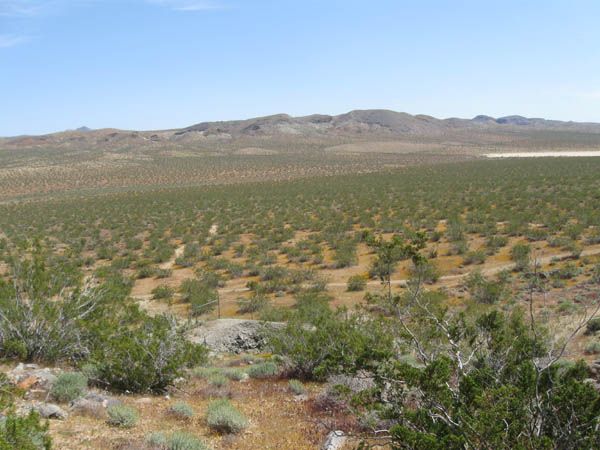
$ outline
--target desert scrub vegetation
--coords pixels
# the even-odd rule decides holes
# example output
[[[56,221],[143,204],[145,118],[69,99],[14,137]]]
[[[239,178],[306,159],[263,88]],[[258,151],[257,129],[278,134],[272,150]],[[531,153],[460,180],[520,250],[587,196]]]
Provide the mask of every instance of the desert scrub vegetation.
[[[146,438],[146,442],[153,450],[210,450],[209,446],[195,436],[189,433],[181,431],[177,431],[168,435],[162,432],[154,432],[149,434]]]
[[[195,412],[191,405],[183,401],[179,401],[174,404],[169,408],[169,412],[173,415],[179,418],[188,419],[195,417]]]
[[[206,421],[209,427],[214,430],[221,433],[238,433],[246,429],[249,425],[248,419],[232,405],[230,401],[226,399],[221,399],[211,402],[208,406],[206,416]]]
[[[139,419],[139,414],[136,409],[126,405],[110,405],[107,409],[108,418],[107,423],[113,426],[124,428],[131,428],[135,427]]]
[[[588,380],[588,366],[582,361],[568,361],[564,359],[567,344],[554,335],[533,308],[534,290],[526,301],[529,305],[505,304],[501,310],[475,299],[465,309],[453,310],[447,307],[445,292],[425,289],[423,280],[417,276],[408,281],[406,289],[398,293],[390,291],[371,296],[371,312],[363,311],[358,322],[353,314],[335,316],[335,326],[344,330],[361,327],[353,333],[345,332],[342,336],[358,336],[354,339],[330,339],[341,343],[346,354],[362,353],[362,335],[370,336],[383,325],[391,345],[380,352],[371,351],[376,347],[370,345],[367,358],[349,358],[342,372],[346,374],[362,370],[370,374],[374,387],[355,394],[345,388],[346,400],[370,419],[378,437],[378,445],[385,441],[393,448],[431,449],[464,448],[596,448],[600,443],[596,430],[600,416],[600,394]],[[279,347],[275,337],[275,353],[291,359],[306,356],[319,363],[305,365],[305,377],[323,377],[323,361],[337,363],[325,342],[337,334],[330,331],[317,345],[312,345],[320,330],[329,330],[328,325],[308,318],[326,316],[328,310],[310,310],[302,320],[288,322],[286,345]],[[374,243],[383,267],[395,259],[395,250],[409,257],[415,266],[423,264],[422,241],[396,236],[388,240],[378,239]],[[580,299],[580,307],[588,310],[573,326],[572,338],[580,330],[596,328],[595,316],[600,310],[596,294],[586,300]],[[489,282],[476,275],[472,283],[477,285]],[[595,345],[589,345],[589,351],[596,351]],[[293,343],[299,346],[290,352]]]
[[[69,373],[60,373],[50,389],[50,395],[55,401],[67,403],[75,400],[85,394],[88,386],[88,378],[83,373],[75,372],[71,372]]]

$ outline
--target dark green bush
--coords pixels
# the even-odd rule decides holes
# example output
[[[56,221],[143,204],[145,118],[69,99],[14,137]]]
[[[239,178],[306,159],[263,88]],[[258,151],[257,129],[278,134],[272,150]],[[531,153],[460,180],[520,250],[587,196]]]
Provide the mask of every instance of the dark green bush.
[[[14,412],[9,412],[8,415],[0,419],[0,450],[49,450],[52,448],[51,439],[48,434],[48,424],[41,422],[38,413],[32,412],[24,417],[17,416]]]
[[[98,369],[99,380],[115,390],[134,392],[163,392],[178,377],[182,375],[184,368],[199,364],[205,361],[208,352],[204,346],[192,344],[186,339],[185,330],[178,326],[173,319],[163,316],[159,316],[152,318],[148,318],[140,326],[118,330],[114,330],[114,334],[109,337],[104,347],[98,350],[94,356]]]

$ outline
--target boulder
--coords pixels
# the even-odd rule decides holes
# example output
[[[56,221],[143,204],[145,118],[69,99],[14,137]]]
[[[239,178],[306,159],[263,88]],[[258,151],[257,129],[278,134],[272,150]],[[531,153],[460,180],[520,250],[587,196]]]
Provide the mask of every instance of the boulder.
[[[219,320],[209,321],[194,329],[190,332],[189,339],[193,342],[207,345],[208,348],[215,353],[235,353],[258,352],[265,348],[266,342],[265,333],[266,329],[281,328],[285,324],[274,322],[264,322],[255,320],[233,319],[217,319]]]
[[[65,420],[69,415],[62,408],[57,405],[49,403],[40,403],[32,405],[32,409],[40,414],[41,417],[51,419]]]
[[[323,450],[338,450],[342,448],[345,444],[347,439],[343,431],[337,430],[338,431],[333,431],[329,433],[322,447]]]

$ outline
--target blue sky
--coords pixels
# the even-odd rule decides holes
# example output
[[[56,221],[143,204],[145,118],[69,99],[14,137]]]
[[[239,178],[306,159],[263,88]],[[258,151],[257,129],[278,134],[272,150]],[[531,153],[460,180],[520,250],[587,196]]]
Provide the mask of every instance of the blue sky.
[[[600,1],[373,0],[0,0],[0,136],[49,132],[81,126],[150,129],[180,127],[203,121],[244,118],[284,112],[296,115],[315,113],[340,113],[359,108],[385,108],[440,117],[471,117],[478,114],[498,116],[513,114],[569,120],[600,121]]]

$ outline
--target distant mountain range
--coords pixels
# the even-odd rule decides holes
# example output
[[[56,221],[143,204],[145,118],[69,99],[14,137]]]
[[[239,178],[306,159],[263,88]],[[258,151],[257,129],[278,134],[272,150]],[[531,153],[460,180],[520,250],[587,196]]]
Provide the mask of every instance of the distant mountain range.
[[[112,129],[93,130],[83,127],[73,130],[38,136],[23,136],[0,139],[0,149],[37,148],[133,150],[142,149],[197,149],[210,151],[245,150],[249,152],[265,150],[283,152],[302,147],[318,149],[368,142],[384,142],[389,148],[390,142],[407,143],[416,149],[429,146],[433,148],[500,148],[596,147],[600,146],[600,124],[569,122],[514,116],[495,118],[481,114],[472,119],[439,119],[425,115],[415,115],[387,110],[357,110],[334,116],[317,114],[303,117],[294,117],[284,114],[241,120],[214,122],[205,122],[179,129],[151,131],[136,131]]]

